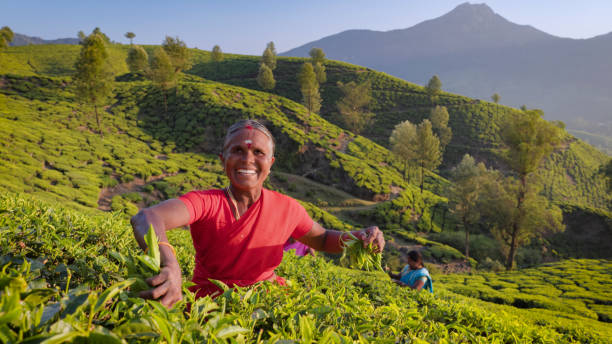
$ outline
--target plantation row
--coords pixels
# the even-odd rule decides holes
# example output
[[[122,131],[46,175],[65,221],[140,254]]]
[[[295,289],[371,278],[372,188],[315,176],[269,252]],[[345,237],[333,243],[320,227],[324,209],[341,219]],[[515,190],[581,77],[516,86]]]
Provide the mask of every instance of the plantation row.
[[[113,343],[165,342],[182,343],[217,342],[240,343],[250,342],[271,343],[287,340],[305,343],[364,343],[369,342],[394,343],[398,341],[465,343],[552,343],[577,342],[604,343],[612,334],[612,328],[594,320],[548,311],[535,313],[477,301],[445,291],[445,284],[436,280],[436,296],[423,292],[414,292],[395,285],[382,273],[367,273],[338,267],[319,257],[300,258],[288,253],[277,272],[288,279],[288,287],[266,284],[234,291],[228,290],[214,301],[207,297],[195,301],[187,292],[184,300],[168,311],[155,301],[145,301],[131,296],[126,267],[120,256],[130,259],[139,254],[128,225],[121,215],[86,215],[32,200],[29,196],[4,195],[0,197],[0,260],[4,268],[0,274],[0,334],[4,342],[50,342],[99,341]],[[193,251],[187,231],[173,231],[169,238],[175,248],[186,280],[190,274]]]
[[[607,260],[571,259],[559,263],[545,264],[537,268],[527,269],[518,272],[462,274],[446,275],[440,276],[439,280],[445,284],[448,289],[454,292],[492,302],[511,305],[521,308],[541,308],[558,311],[569,314],[576,314],[606,322],[612,322],[612,292],[609,287],[612,283],[612,263]]]

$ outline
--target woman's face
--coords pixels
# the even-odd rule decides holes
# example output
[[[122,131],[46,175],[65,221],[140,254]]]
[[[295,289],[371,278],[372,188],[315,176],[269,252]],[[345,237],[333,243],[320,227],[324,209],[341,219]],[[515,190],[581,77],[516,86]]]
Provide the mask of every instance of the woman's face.
[[[262,188],[264,182],[270,172],[270,169],[274,162],[272,141],[263,133],[256,129],[252,128],[244,128],[239,130],[229,137],[225,145],[221,158],[226,173],[233,187],[237,191],[249,191]]]
[[[415,270],[420,268],[420,267],[419,263],[413,260],[409,257],[408,256],[407,261],[408,265],[410,266],[411,270]]]

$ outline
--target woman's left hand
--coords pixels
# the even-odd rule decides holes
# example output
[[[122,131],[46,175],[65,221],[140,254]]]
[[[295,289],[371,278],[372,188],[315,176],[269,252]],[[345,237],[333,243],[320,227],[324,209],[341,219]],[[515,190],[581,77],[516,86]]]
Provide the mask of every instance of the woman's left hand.
[[[384,236],[377,226],[373,226],[353,233],[355,236],[363,241],[364,248],[372,243],[376,253],[379,253],[383,251],[385,244]]]

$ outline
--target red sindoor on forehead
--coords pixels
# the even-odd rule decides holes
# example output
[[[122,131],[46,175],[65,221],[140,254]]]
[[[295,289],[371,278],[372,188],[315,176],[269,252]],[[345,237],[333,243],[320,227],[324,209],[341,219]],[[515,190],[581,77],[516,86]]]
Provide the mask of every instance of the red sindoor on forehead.
[[[245,129],[251,130],[254,128],[250,125],[246,125],[248,126],[245,126]]]

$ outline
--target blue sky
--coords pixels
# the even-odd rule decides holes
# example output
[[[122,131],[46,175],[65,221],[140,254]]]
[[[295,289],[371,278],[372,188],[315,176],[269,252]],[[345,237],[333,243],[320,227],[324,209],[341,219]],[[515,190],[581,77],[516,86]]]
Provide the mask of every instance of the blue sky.
[[[75,37],[79,30],[89,33],[97,25],[114,41],[127,43],[124,33],[130,30],[136,34],[135,42],[141,44],[160,44],[166,35],[178,36],[190,46],[208,50],[218,43],[224,52],[260,55],[268,41],[274,41],[278,52],[282,52],[314,40],[349,29],[367,29],[383,31],[410,27],[423,21],[443,15],[465,1],[459,0],[316,0],[303,1],[281,0],[160,1],[156,0],[98,1],[81,0],[77,1],[57,0],[53,1],[11,0],[1,0],[0,5],[0,26],[8,25],[16,32],[48,39],[68,37]],[[496,12],[511,21],[520,24],[528,24],[553,35],[572,38],[588,38],[612,31],[612,0],[489,0],[484,2]]]

